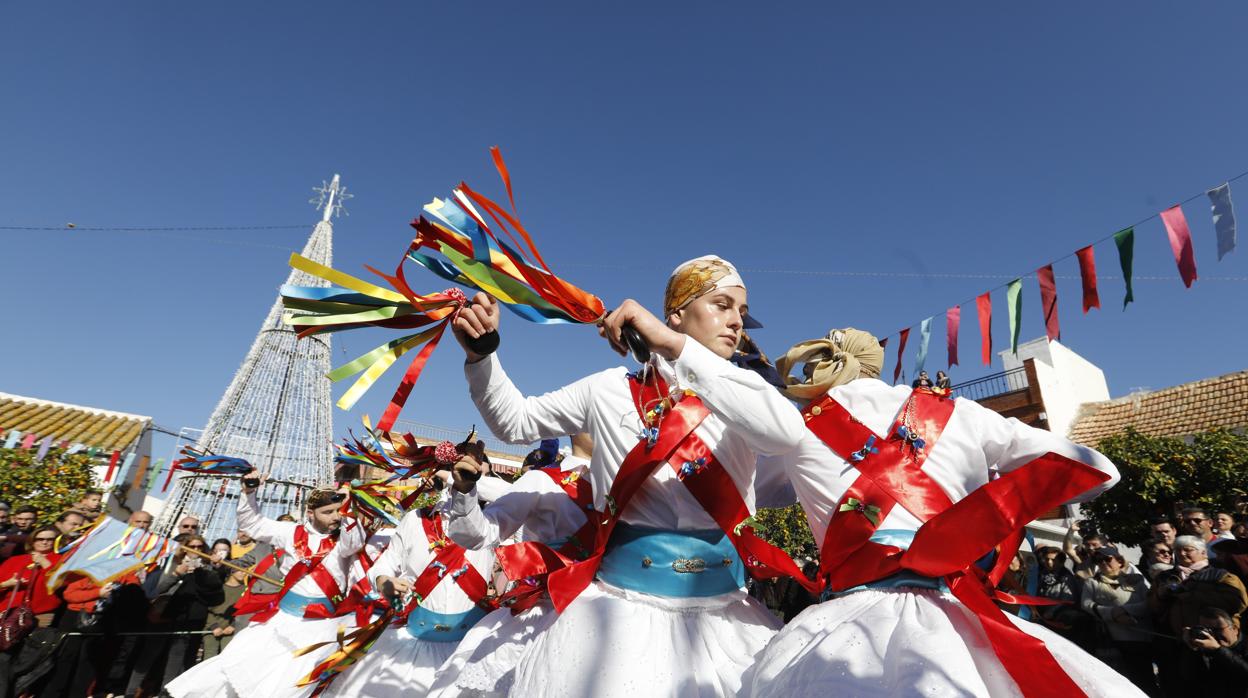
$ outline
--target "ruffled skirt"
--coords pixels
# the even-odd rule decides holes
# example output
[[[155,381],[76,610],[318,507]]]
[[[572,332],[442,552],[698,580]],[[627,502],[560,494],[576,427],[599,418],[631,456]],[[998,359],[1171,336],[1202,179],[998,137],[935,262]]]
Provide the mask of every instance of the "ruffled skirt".
[[[735,695],[740,691],[743,676],[781,624],[767,609],[742,591],[701,598],[669,598],[620,589],[598,581],[590,585],[544,632],[539,633],[517,664],[511,696],[626,698],[678,696],[685,697]]]
[[[401,696],[426,696],[438,669],[450,656],[457,646],[457,642],[431,642],[415,638],[404,628],[394,628],[386,631],[357,663],[335,679],[323,695],[350,698],[397,698]]]
[[[934,590],[904,588],[887,590],[865,590],[847,594],[806,609],[774,637],[747,678],[743,694],[764,698],[783,696],[789,698],[839,696],[969,696],[998,698],[1023,695],[993,651],[977,617],[951,595]],[[1044,641],[1052,655],[1088,696],[1125,697],[1144,695],[1128,680],[1070,642],[1043,627],[1006,614],[1021,630]]]
[[[558,617],[551,606],[544,603],[514,615],[506,608],[493,611],[470,629],[448,660],[439,670],[430,694],[430,698],[478,698],[507,695],[513,685],[515,668],[533,643]]]

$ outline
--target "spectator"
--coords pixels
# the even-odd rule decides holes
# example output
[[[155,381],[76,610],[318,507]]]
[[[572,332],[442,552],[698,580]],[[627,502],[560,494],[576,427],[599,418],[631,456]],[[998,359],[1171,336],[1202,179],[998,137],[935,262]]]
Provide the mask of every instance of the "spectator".
[[[252,552],[257,547],[257,542],[248,534],[240,529],[237,533],[235,540],[231,547],[230,559],[238,559]]]
[[[186,515],[179,521],[177,534],[199,534],[200,521],[197,517],[190,515]]]
[[[280,522],[297,522],[294,516],[288,513],[285,513],[278,516],[276,520]]]
[[[20,532],[28,533],[34,530],[36,521],[38,517],[38,512],[36,508],[28,505],[17,508],[12,514],[12,525]]]
[[[153,518],[152,514],[142,510],[131,513],[127,521],[128,525],[138,529],[149,530],[153,522]]]
[[[233,606],[246,590],[247,574],[240,570],[232,570],[226,569],[229,573],[223,584],[223,598],[221,602],[208,609],[204,629],[212,633],[203,637],[203,660],[207,660],[221,652],[229,644],[235,633],[245,627],[250,616],[239,617],[235,615]],[[249,557],[238,560],[248,566],[254,566],[256,560]]]
[[[53,551],[54,544],[59,532],[53,526],[43,526],[34,531],[27,540],[25,553],[13,556],[0,565],[0,589],[4,589],[7,605],[8,599],[22,598],[21,592],[30,592],[30,608],[36,614],[37,627],[48,627],[52,624],[53,614],[61,605],[61,599],[53,594],[49,594],[44,583],[44,573],[62,557]]]
[[[1236,617],[1248,607],[1248,593],[1239,578],[1226,570],[1209,565],[1205,542],[1193,536],[1181,536],[1176,539],[1176,548],[1179,565],[1173,572],[1159,576],[1157,589],[1154,593],[1154,609],[1159,618],[1165,618],[1173,635],[1180,635],[1184,627],[1198,625],[1200,609],[1207,607],[1219,608]]]
[[[10,520],[11,508],[7,502],[0,502],[0,532],[3,532],[10,527]]]
[[[942,370],[937,372],[936,381],[936,387],[942,390],[947,391],[951,390],[951,382],[949,376]]]
[[[1027,564],[1022,552],[1015,553],[996,588],[1006,593],[1014,595],[1027,594]],[[1004,611],[1026,619],[1030,616],[1029,608],[1015,604],[998,603]]]
[[[1095,551],[1093,556],[1097,565],[1097,573],[1085,582],[1081,604],[1082,608],[1103,624],[1109,640],[1108,645],[1097,653],[1103,661],[1122,674],[1143,691],[1151,695],[1157,692],[1153,676],[1151,644],[1151,622],[1148,606],[1148,586],[1142,575],[1127,572],[1125,559],[1115,547],[1104,547]]]
[[[216,557],[218,561],[232,559],[232,550],[233,544],[229,539],[221,538],[214,541],[211,547],[210,553]]]
[[[912,383],[912,388],[932,388],[934,384],[926,371],[920,371],[919,375]]]
[[[1223,511],[1215,514],[1213,518],[1213,533],[1216,538],[1225,539],[1234,539],[1235,537],[1232,531],[1236,523],[1234,515],[1231,513]]]
[[[173,557],[173,568],[162,576],[157,588],[158,594],[147,616],[155,629],[174,633],[203,630],[209,608],[221,603],[223,596],[222,585],[223,579],[222,568],[212,560],[206,560],[195,553],[207,553],[208,544],[202,536],[193,534],[186,537]],[[174,679],[195,662],[202,637],[197,634],[180,634],[163,643],[145,643],[127,688],[127,695],[136,692],[147,683],[154,694],[160,686]]]
[[[1201,687],[1200,695],[1210,698],[1244,698],[1248,693],[1248,643],[1244,640],[1239,619],[1220,608],[1204,607],[1199,612],[1199,625],[1184,628],[1183,637],[1189,648],[1198,653],[1200,660],[1199,667],[1203,669],[1201,680],[1193,683]]]
[[[1158,573],[1172,569],[1174,565],[1174,556],[1172,547],[1163,539],[1152,539],[1144,545],[1141,558],[1142,572],[1151,583],[1156,577]]]
[[[1038,577],[1036,595],[1064,603],[1057,605],[1036,607],[1036,621],[1092,652],[1092,619],[1080,610],[1079,605],[1083,581],[1066,567],[1066,556],[1058,547],[1044,546],[1037,549]]]
[[[11,521],[9,508],[7,504],[0,503],[0,531],[0,563],[12,556],[20,554],[25,549],[27,538],[34,520],[33,515],[28,517],[28,523],[24,526],[17,525],[15,521]]]
[[[1164,540],[1167,544],[1173,547],[1177,531],[1174,525],[1168,517],[1158,517],[1151,522],[1150,527],[1151,538]]]
[[[95,521],[101,515],[103,494],[102,490],[94,489],[86,489],[77,502],[70,509],[81,512],[88,521]]]
[[[1212,564],[1236,574],[1248,587],[1248,539],[1242,537],[1225,540],[1215,539],[1211,546],[1214,551]],[[1235,526],[1236,531],[1244,533],[1245,524],[1240,523]]]
[[[1064,538],[1063,549],[1067,556],[1074,564],[1074,573],[1082,579],[1090,579],[1097,571],[1097,563],[1095,559],[1095,551],[1107,545],[1107,540],[1103,535],[1090,528],[1086,522],[1075,521]],[[1082,534],[1082,545],[1076,546],[1074,540],[1076,534]]]
[[[1209,514],[1204,509],[1196,508],[1184,508],[1179,519],[1183,535],[1194,536],[1207,543],[1214,538],[1213,529],[1213,521]]]
[[[36,694],[42,697],[82,696],[93,695],[93,687],[106,677],[111,658],[110,637],[69,636],[64,639],[57,653],[55,666],[44,685]],[[112,595],[122,584],[138,582],[131,574],[115,582],[99,585],[86,576],[71,575],[68,583],[60,593],[66,605],[55,626],[66,632],[95,632],[106,629],[109,620],[105,615]],[[73,512],[80,520],[82,515]]]
[[[75,510],[68,510],[59,515],[53,524],[64,538],[71,540],[81,536],[86,523],[86,520],[83,514]]]

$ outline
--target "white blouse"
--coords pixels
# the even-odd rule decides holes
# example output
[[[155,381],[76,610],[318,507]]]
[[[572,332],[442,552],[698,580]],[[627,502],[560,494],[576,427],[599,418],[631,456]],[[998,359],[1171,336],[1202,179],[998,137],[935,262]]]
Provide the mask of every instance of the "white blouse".
[[[237,520],[238,528],[256,540],[270,545],[285,552],[265,576],[276,579],[285,577],[300,559],[296,553],[294,535],[297,527],[302,526],[307,530],[309,550],[315,552],[327,535],[318,533],[308,525],[273,520],[261,517],[255,491],[239,498]],[[325,558],[322,564],[331,574],[344,595],[348,590],[348,574],[356,555],[364,546],[364,529],[356,523],[344,521],[339,536],[339,541]],[[294,593],[309,597],[323,597],[324,593],[310,575],[306,575],[290,589]],[[280,574],[276,576],[272,571],[276,567]]]
[[[431,548],[419,510],[405,514],[391,537],[389,545],[368,571],[368,576],[375,589],[380,589],[377,580],[381,575],[415,581],[434,558],[435,553]],[[476,604],[449,575],[453,570],[448,570],[444,578],[427,596],[421,605],[435,612],[453,614],[471,610]],[[493,547],[488,547],[481,550],[467,550],[464,557],[489,583],[494,563]],[[435,509],[432,515],[442,515]]]

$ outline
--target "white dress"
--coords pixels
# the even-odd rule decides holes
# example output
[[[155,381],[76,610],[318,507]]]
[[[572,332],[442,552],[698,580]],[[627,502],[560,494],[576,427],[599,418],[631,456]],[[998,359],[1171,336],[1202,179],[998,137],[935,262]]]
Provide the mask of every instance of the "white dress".
[[[947,591],[901,585],[897,588],[853,590],[804,610],[772,640],[748,678],[747,695],[768,696],[1017,696],[1022,694],[993,651],[977,617]],[[1003,417],[971,401],[958,399],[942,435],[927,453],[922,469],[955,503],[988,482],[992,465],[1005,474],[1050,451],[1071,458],[1109,475],[1109,480],[1075,499],[1086,502],[1118,481],[1117,469],[1102,455],[1052,434]],[[815,537],[821,544],[838,502],[860,473],[810,432],[796,452],[782,457]],[[1130,682],[1065,639],[1042,627],[1007,614],[1008,619],[1028,634],[1042,639],[1057,661],[1089,696],[1142,696]],[[875,379],[861,379],[833,389],[829,395],[876,434],[885,435],[912,389],[902,386],[891,387]],[[875,534],[889,536],[889,543],[905,548],[907,538],[921,526],[917,518],[898,504],[884,519]]]
[[[675,598],[625,590],[596,580],[537,636],[518,661],[511,693],[518,696],[686,696],[734,694],[740,689],[742,676],[780,625],[773,616],[742,589],[707,597]],[[496,437],[515,444],[588,430],[596,443],[589,470],[597,510],[605,510],[605,497],[626,454],[638,443],[641,425],[623,367],[604,371],[542,396],[524,398],[503,372],[496,353],[465,368],[472,398]],[[780,454],[794,449],[805,431],[798,411],[758,375],[732,365],[692,339],[686,339],[681,355],[671,363],[655,358],[658,370],[671,387],[695,391],[711,413],[694,432],[709,446],[734,483],[751,512],[754,508],[754,484],[758,454]],[[625,524],[669,531],[717,531],[719,527],[669,468],[663,466],[642,485],[621,517]]]
[[[167,685],[164,690],[176,698],[196,698],[212,696],[251,698],[305,697],[312,693],[314,686],[295,688],[297,683],[337,648],[332,644],[299,657],[294,652],[311,645],[334,640],[340,626],[354,626],[354,616],[310,620],[282,611],[263,623],[252,623],[238,633],[222,653],[189,669]],[[240,498],[238,510],[238,527],[256,540],[286,552],[270,570],[279,570],[271,577],[284,578],[296,563],[294,534],[299,524],[271,520],[260,517],[254,493]],[[347,590],[349,569],[364,543],[363,527],[344,522],[339,542],[322,562],[343,592]],[[320,588],[308,574],[293,586],[290,592],[306,597],[325,597]],[[326,537],[306,526],[309,546],[314,552]]]
[[[435,673],[455,649],[457,642],[440,642],[418,639],[405,627],[387,629],[361,659],[333,681],[324,696],[383,698],[426,695],[433,681]],[[378,577],[385,576],[416,580],[434,558],[419,511],[412,511],[402,518],[387,548],[367,572],[376,589]],[[444,614],[458,614],[471,611],[476,605],[448,573],[427,596],[421,604],[425,609]],[[466,552],[466,559],[486,580],[490,578],[494,562],[493,548]]]
[[[586,515],[571,497],[545,473],[534,470],[521,475],[506,493],[482,509],[474,492],[453,494],[447,517],[447,535],[457,543],[473,549],[500,545],[512,540],[555,543],[573,534],[586,523]],[[439,671],[429,695],[433,698],[450,698],[454,696],[505,696],[513,684],[515,666],[532,643],[556,618],[553,608],[547,600],[519,613],[505,607],[493,611],[471,629]],[[568,456],[560,464],[561,471],[571,476],[586,477],[588,461],[576,456]]]

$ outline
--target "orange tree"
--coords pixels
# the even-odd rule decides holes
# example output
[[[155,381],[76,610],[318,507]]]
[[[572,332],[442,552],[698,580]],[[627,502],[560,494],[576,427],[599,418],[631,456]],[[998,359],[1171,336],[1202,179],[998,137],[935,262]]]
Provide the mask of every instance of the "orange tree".
[[[69,508],[78,501],[83,491],[95,486],[92,471],[92,462],[85,452],[68,455],[60,449],[54,448],[49,450],[43,461],[36,461],[37,449],[0,449],[0,499],[8,502],[14,508],[25,505],[33,506],[39,511],[39,523],[50,523],[61,512]]]
[[[1130,544],[1143,542],[1148,534],[1148,520],[1159,515],[1173,516],[1176,510],[1185,506],[1197,506],[1214,510],[1243,512],[1245,489],[1248,485],[1248,435],[1218,430],[1197,434],[1189,438],[1149,437],[1130,429],[1099,442],[1098,449],[1117,465],[1122,475],[1121,483],[1082,507],[1082,511],[1094,526],[1114,540]]]
[[[815,543],[804,512],[800,504],[795,504],[785,508],[760,508],[755,515],[752,522],[757,534],[783,550],[796,560],[806,557],[818,559],[818,549]]]

